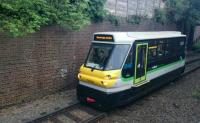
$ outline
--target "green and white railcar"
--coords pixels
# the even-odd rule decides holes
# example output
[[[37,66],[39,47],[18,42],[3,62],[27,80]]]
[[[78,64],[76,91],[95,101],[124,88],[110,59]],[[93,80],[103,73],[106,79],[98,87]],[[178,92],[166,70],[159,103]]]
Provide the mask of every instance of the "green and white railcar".
[[[103,32],[95,33],[88,55],[85,62],[81,67],[78,75],[79,81],[77,88],[77,94],[79,101],[87,103],[99,107],[109,108],[120,105],[125,104],[136,99],[161,86],[173,80],[178,77],[184,72],[185,64],[185,46],[186,36],[181,34],[181,32],[173,31],[161,31],[159,32]]]

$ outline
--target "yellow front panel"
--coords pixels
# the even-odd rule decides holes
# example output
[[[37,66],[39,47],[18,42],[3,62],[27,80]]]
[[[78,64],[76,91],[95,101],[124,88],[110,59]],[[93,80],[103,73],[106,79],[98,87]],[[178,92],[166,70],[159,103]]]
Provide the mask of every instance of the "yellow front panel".
[[[85,82],[93,84],[99,86],[108,88],[113,86],[116,82],[117,78],[119,78],[120,74],[120,71],[122,70],[111,70],[107,71],[99,70],[94,69],[92,72],[91,68],[84,67],[83,64],[80,69],[80,71],[78,75],[79,80]]]

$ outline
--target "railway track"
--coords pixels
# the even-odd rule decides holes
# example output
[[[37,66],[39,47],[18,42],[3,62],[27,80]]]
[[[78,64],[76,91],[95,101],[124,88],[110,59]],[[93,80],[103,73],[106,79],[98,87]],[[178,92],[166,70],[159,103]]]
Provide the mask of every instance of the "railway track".
[[[76,102],[66,107],[56,111],[52,113],[50,113],[44,116],[42,116],[38,118],[28,122],[26,123],[92,123],[100,119],[105,117],[106,115],[106,113],[98,111],[89,107],[83,105],[78,102]]]
[[[197,58],[186,62],[186,68],[183,74],[181,75],[184,76],[200,68],[200,58]]]
[[[97,121],[105,117],[106,115],[106,113],[104,112],[98,111],[89,107],[82,105],[78,102],[76,102],[66,107],[56,111],[52,113],[50,113],[44,116],[42,116],[38,118],[28,122],[26,123],[92,123]],[[200,68],[200,58],[198,58],[186,62],[186,67],[185,72],[181,75],[184,76]]]

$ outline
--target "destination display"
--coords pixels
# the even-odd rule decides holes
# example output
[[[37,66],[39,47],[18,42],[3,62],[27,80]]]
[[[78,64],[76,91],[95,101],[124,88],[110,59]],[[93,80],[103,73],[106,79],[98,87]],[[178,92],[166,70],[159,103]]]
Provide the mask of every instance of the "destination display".
[[[114,42],[113,36],[111,35],[103,35],[97,34],[99,35],[94,35],[94,40],[97,41],[105,41]]]

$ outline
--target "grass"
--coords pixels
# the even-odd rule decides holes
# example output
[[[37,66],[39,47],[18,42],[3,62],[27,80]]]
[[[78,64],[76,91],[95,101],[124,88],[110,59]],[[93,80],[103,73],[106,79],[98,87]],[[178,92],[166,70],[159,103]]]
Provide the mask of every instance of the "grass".
[[[198,89],[194,90],[194,92],[192,94],[193,97],[199,100],[200,100],[200,89]]]

